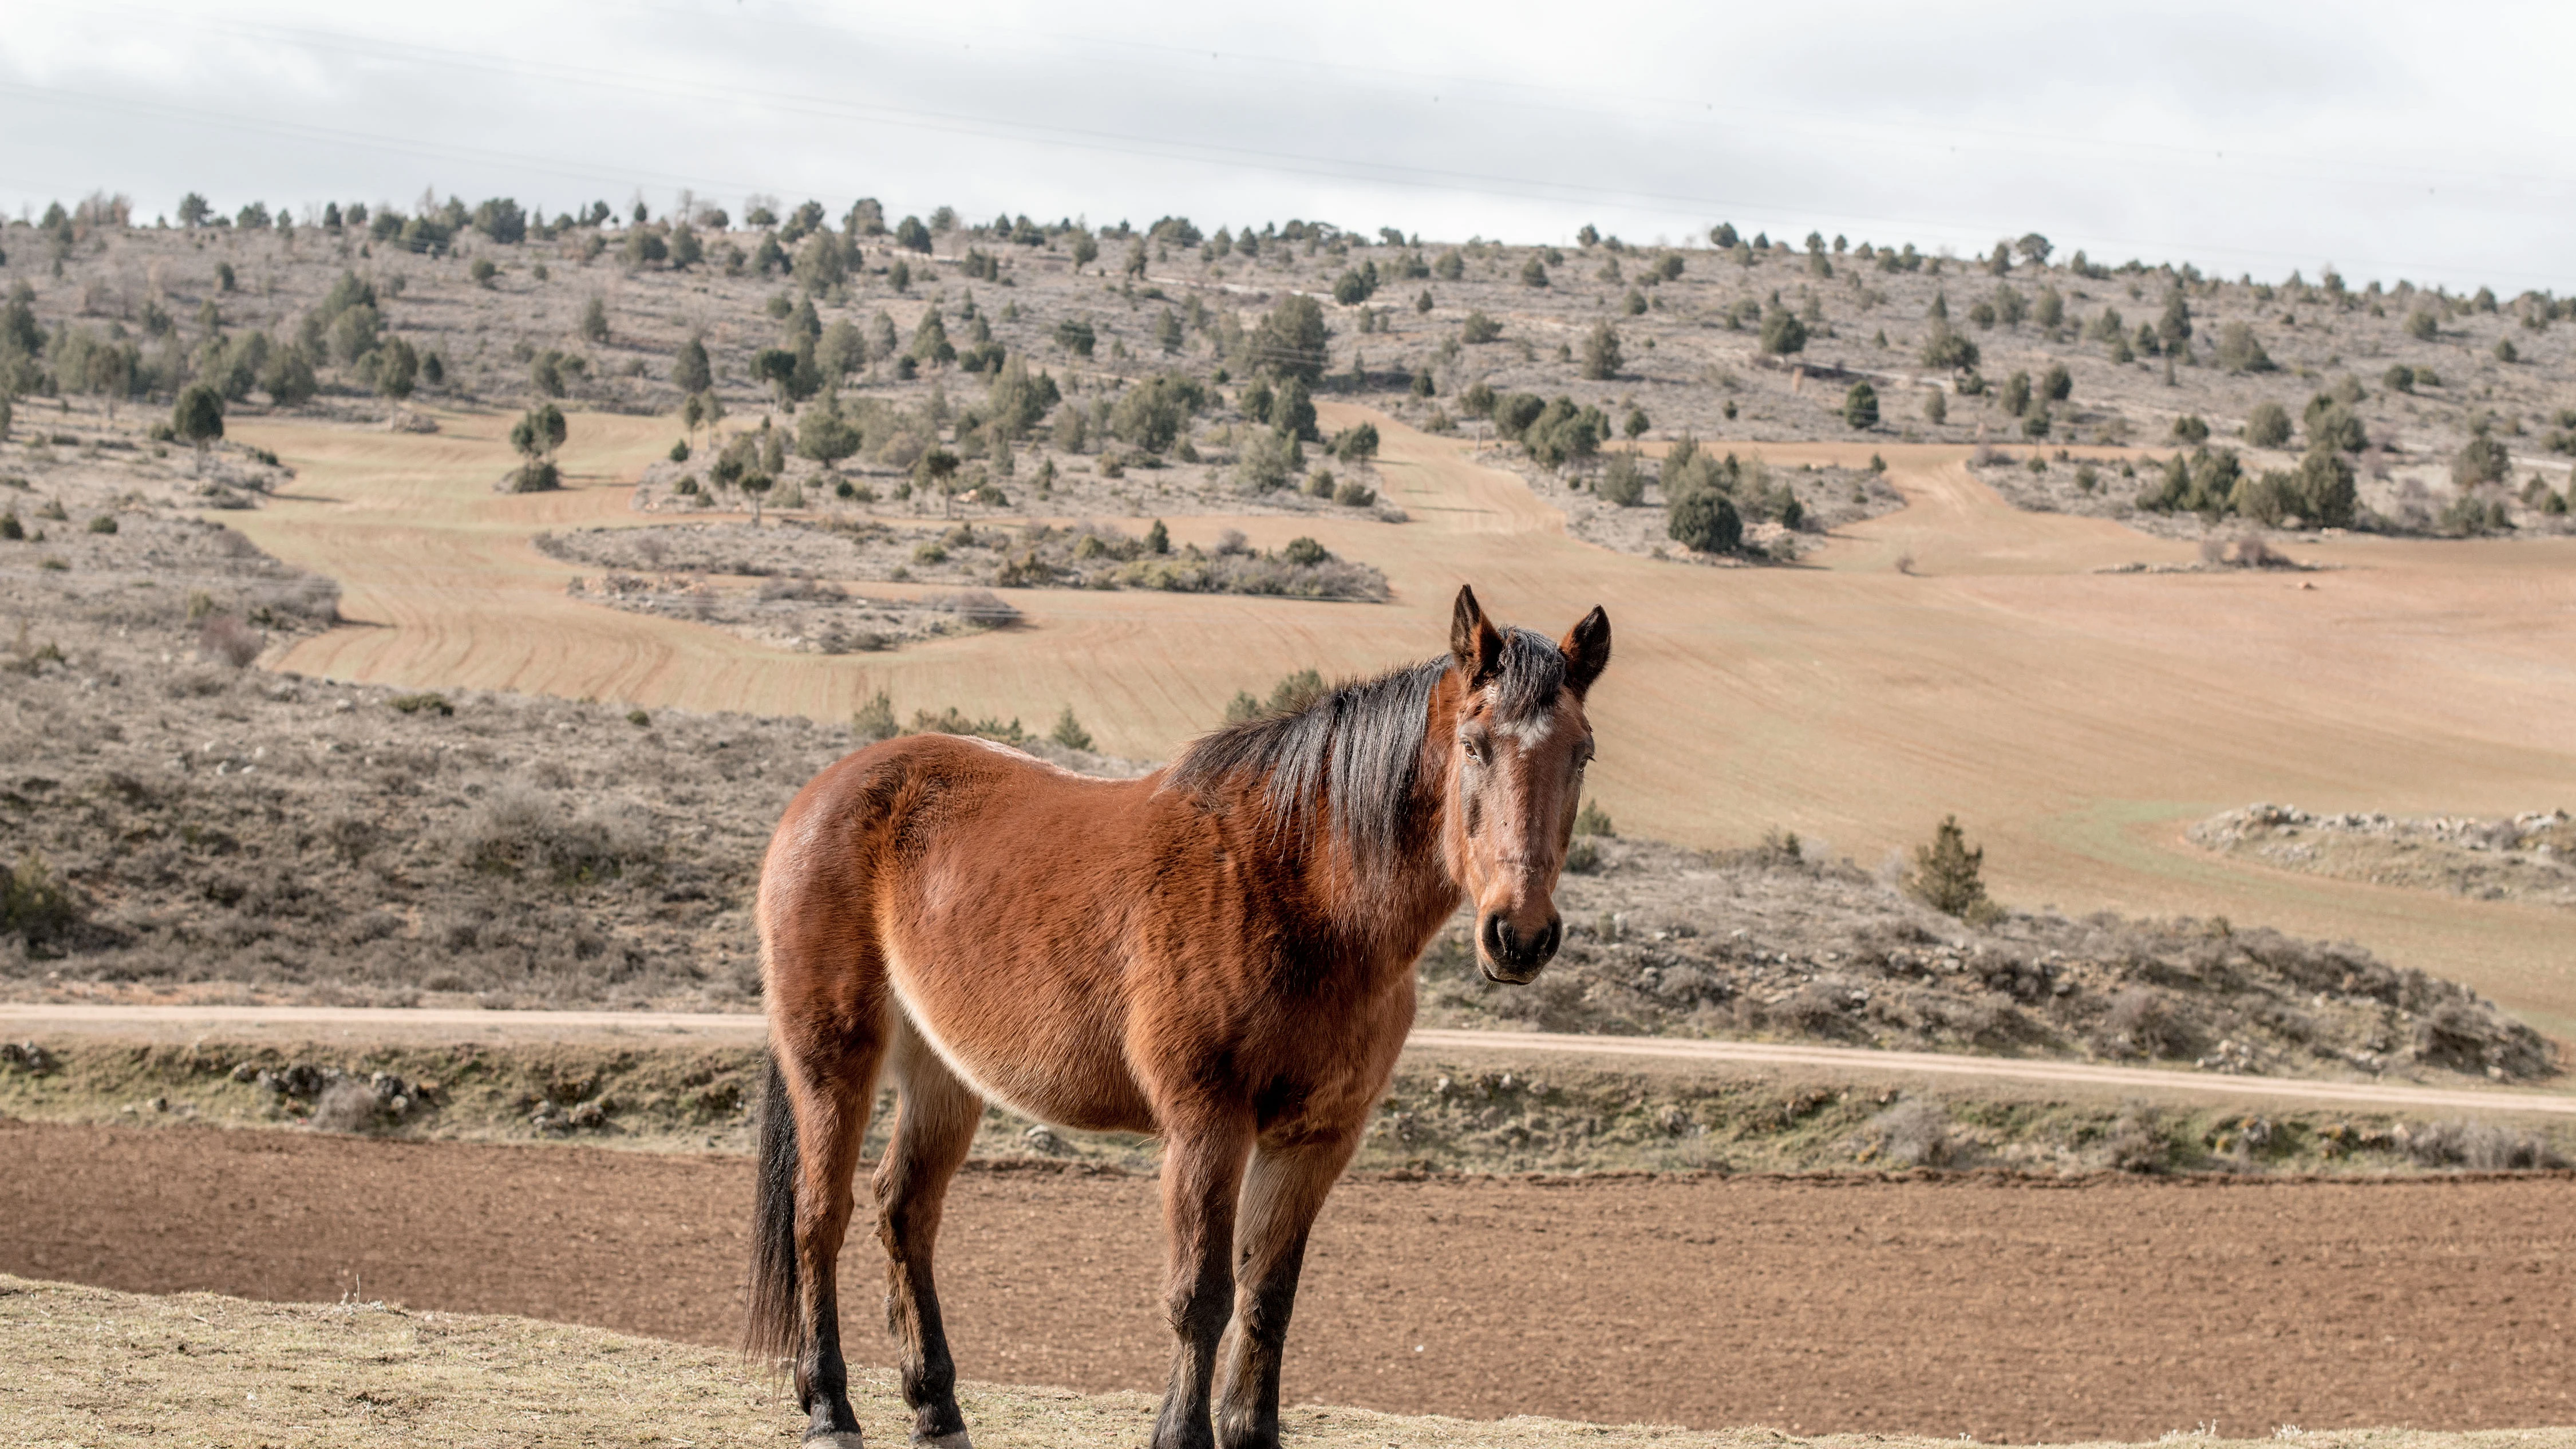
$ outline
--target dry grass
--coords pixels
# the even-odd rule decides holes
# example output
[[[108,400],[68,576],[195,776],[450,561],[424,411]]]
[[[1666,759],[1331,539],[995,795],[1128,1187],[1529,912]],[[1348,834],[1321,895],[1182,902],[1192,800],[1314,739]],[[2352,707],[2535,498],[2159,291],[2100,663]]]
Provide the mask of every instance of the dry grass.
[[[720,1351],[507,1317],[409,1311],[377,1302],[277,1306],[201,1293],[154,1297],[0,1276],[0,1445],[99,1445],[172,1441],[211,1446],[400,1445],[475,1446],[792,1443],[796,1419],[759,1377]],[[1627,1449],[1729,1449],[1797,1445],[1923,1449],[1953,1441],[1868,1435],[1801,1439],[1765,1428],[1709,1432],[1650,1426],[1609,1427],[1530,1418],[1483,1422],[1306,1406],[1283,1410],[1283,1439],[1313,1449]],[[965,1385],[959,1399],[982,1449],[1085,1449],[1143,1441],[1155,1403],[1143,1394]],[[2296,1434],[2295,1442],[2321,1449],[2496,1449],[2576,1443],[2569,1431],[2345,1431]],[[890,1372],[853,1369],[853,1397],[863,1429],[884,1443],[900,1442],[905,1416]],[[2231,1441],[2193,1435],[2192,1444],[2217,1449]]]
[[[1507,1049],[1446,1045],[1407,1052],[1353,1166],[1360,1173],[1836,1172],[1922,1167],[2065,1178],[2107,1171],[2354,1178],[2557,1168],[2576,1152],[2576,1124],[2497,1107],[2497,1117],[2463,1121],[2425,1109],[2324,1108],[2154,1088],[1910,1080],[1902,1069],[1800,1068],[1677,1062],[1648,1066],[1562,1059],[1537,1068]],[[474,1039],[481,1030],[417,1041],[400,1026],[368,1043],[198,1035],[185,1045],[77,1033],[0,1046],[0,1114],[40,1122],[358,1132],[419,1141],[580,1143],[653,1151],[749,1153],[762,1056],[751,1031],[716,1040],[611,1034],[568,1040]],[[1046,1157],[1082,1171],[1155,1172],[1160,1145],[1135,1135],[1046,1129],[999,1107],[986,1111],[973,1150],[985,1164]],[[864,1157],[880,1151],[893,1119],[892,1091],[881,1092]]]

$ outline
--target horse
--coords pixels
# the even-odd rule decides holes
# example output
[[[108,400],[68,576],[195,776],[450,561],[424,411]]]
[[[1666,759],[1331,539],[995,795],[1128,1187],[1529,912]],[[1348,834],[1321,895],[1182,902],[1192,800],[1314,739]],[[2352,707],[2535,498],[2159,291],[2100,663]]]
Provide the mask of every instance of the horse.
[[[835,1269],[851,1214],[857,1157],[881,1076],[898,1091],[892,1135],[872,1180],[913,1443],[968,1447],[931,1267],[946,1194],[988,1101],[1059,1127],[1159,1135],[1172,1358],[1153,1449],[1276,1449],[1281,1356],[1310,1226],[1361,1140],[1415,1016],[1415,960],[1464,899],[1474,902],[1479,970],[1497,984],[1528,984],[1554,956],[1563,932],[1553,901],[1594,744],[1584,700],[1610,658],[1610,622],[1596,606],[1560,640],[1493,624],[1462,587],[1445,656],[1335,688],[1303,708],[1229,726],[1195,740],[1170,767],[1129,782],[1079,776],[993,742],[943,735],[904,736],[847,755],[811,780],[786,809],[763,858],[756,908],[770,1041],[758,1151],[746,1352],[791,1371],[808,1443],[859,1449],[838,1327]]]

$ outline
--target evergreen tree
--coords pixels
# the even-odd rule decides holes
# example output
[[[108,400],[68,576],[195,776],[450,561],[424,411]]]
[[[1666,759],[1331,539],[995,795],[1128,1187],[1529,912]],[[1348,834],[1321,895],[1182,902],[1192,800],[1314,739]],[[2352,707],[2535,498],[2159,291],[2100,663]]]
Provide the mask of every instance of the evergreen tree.
[[[693,395],[707,390],[713,386],[713,377],[709,355],[701,339],[694,335],[685,340],[674,359],[671,371],[671,383],[685,393]]]
[[[1983,849],[1969,847],[1955,816],[1948,816],[1937,828],[1933,841],[1916,849],[1914,867],[1903,880],[1907,893],[1941,913],[1980,923],[2001,914],[1988,897],[1981,876]]]
[[[1581,375],[1588,380],[1608,380],[1616,377],[1623,362],[1620,338],[1607,321],[1596,323],[1587,335],[1583,346]]]
[[[215,387],[201,382],[189,386],[180,393],[173,411],[172,432],[178,440],[187,443],[196,451],[196,474],[202,477],[205,458],[212,444],[224,436],[224,407],[222,395]]]

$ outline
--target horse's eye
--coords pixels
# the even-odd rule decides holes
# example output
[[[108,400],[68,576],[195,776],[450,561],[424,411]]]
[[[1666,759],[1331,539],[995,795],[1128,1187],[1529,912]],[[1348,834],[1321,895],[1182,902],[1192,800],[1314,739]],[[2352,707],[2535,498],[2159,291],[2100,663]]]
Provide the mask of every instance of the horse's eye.
[[[1575,760],[1576,767],[1580,768],[1587,765],[1594,760],[1596,754],[1594,746],[1590,740],[1586,740],[1578,748]]]
[[[1485,765],[1490,763],[1491,743],[1487,736],[1479,734],[1465,736],[1463,742],[1466,752],[1476,764]]]

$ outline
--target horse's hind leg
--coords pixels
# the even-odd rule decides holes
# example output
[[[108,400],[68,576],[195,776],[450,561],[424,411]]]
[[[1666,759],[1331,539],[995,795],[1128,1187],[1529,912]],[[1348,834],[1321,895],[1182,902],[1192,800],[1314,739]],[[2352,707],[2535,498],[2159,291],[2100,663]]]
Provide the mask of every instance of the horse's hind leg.
[[[1357,1132],[1278,1146],[1265,1143],[1256,1149],[1246,1174],[1235,1235],[1236,1289],[1234,1313],[1218,1355],[1220,1380],[1215,1420],[1218,1441],[1226,1449],[1277,1449],[1281,1360],[1309,1231],[1326,1197],[1357,1146]]]
[[[903,1392],[914,1414],[913,1443],[947,1449],[967,1449],[969,1438],[955,1396],[955,1368],[946,1340],[934,1282],[933,1257],[948,1184],[969,1151],[985,1105],[906,1023],[898,1025],[891,1064],[900,1095],[894,1132],[872,1184],[879,1209],[879,1235],[888,1255],[888,1324],[901,1345]]]

